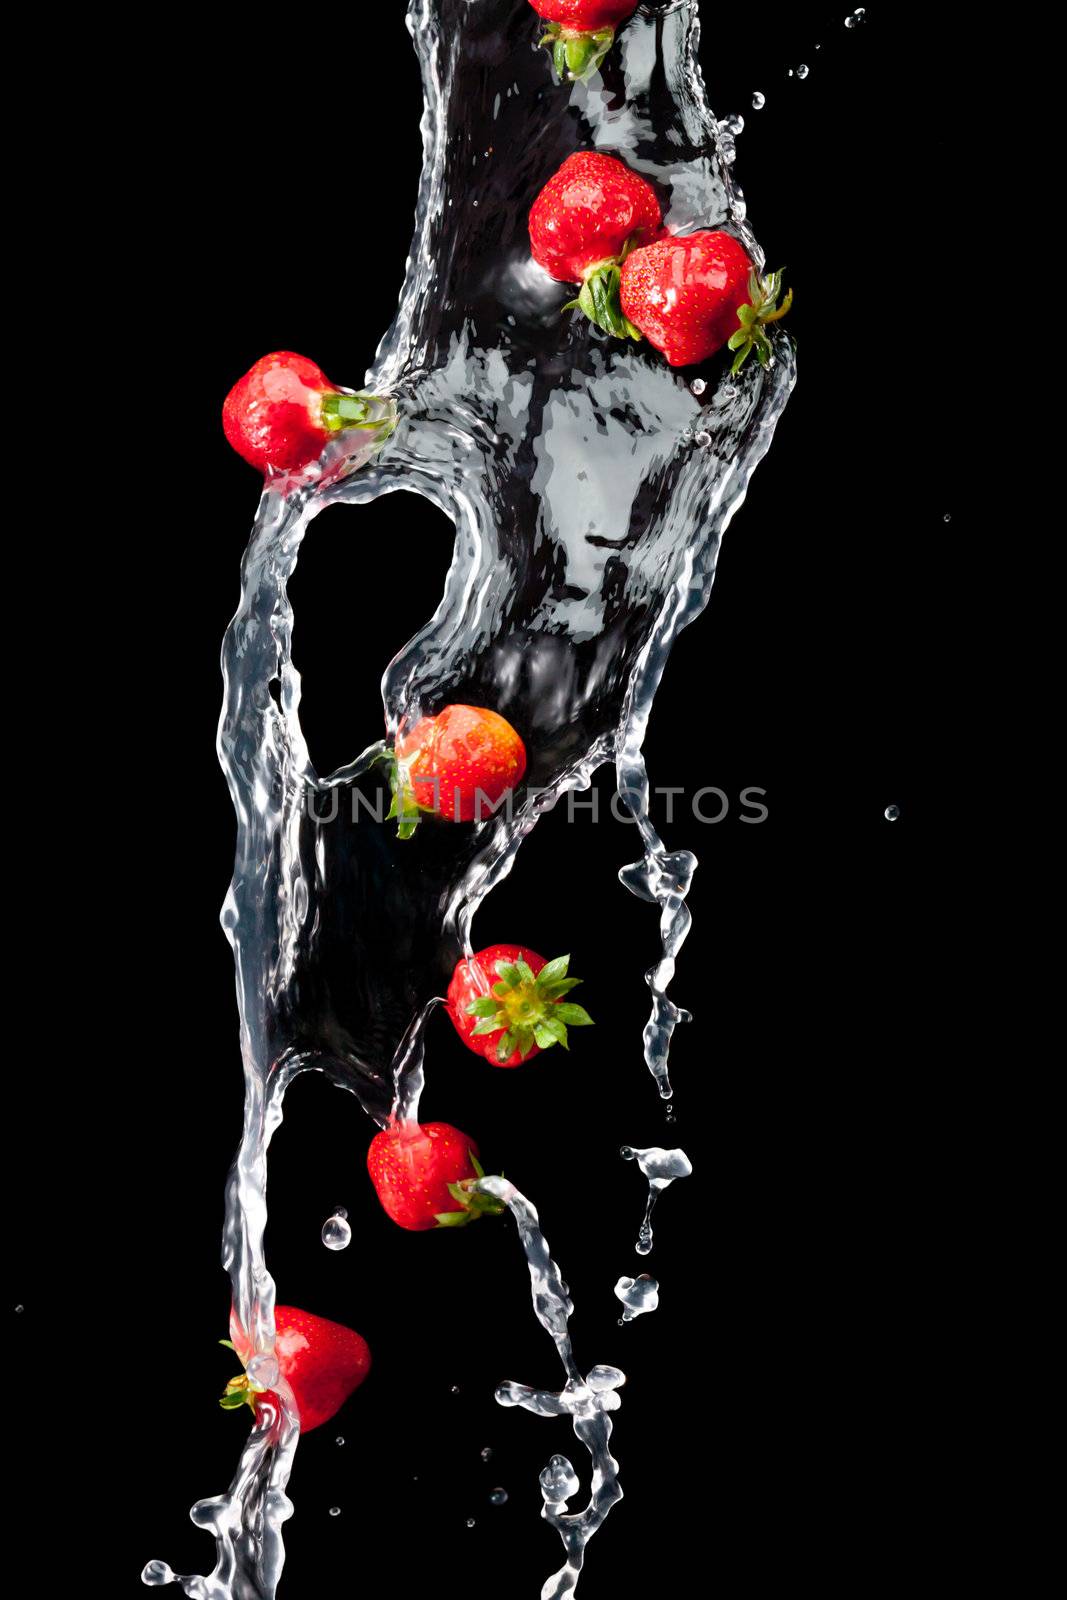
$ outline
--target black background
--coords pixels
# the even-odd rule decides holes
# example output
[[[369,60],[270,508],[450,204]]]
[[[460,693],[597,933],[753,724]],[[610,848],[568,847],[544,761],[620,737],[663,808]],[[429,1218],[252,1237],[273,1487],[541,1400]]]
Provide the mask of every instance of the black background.
[[[795,287],[799,385],[725,542],[710,610],[676,644],[645,744],[653,784],[722,788],[732,807],[718,826],[656,816],[668,843],[700,856],[673,996],[696,1013],[672,1054],[678,1121],[670,1128],[639,1053],[658,918],[614,877],[637,852],[629,827],[548,817],[475,921],[475,946],[515,938],[550,956],[568,948],[599,1028],[518,1073],[482,1067],[435,1016],[423,1115],[454,1121],[533,1198],[578,1307],[571,1325],[579,1363],[615,1362],[630,1374],[613,1441],[626,1497],[591,1544],[580,1595],[671,1593],[708,1581],[740,1595],[816,1581],[827,1594],[889,1594],[970,1530],[963,1491],[983,1221],[969,1179],[968,1111],[926,1009],[935,976],[954,665],[938,620],[969,529],[950,371],[925,375],[915,286],[962,241],[955,180],[968,127],[951,11],[871,4],[865,25],[845,31],[846,6],[798,5],[703,17],[702,60],[712,106],[746,117],[736,167],[758,238]],[[186,1519],[189,1504],[228,1485],[246,1424],[219,1411],[228,1293],[218,1262],[223,1183],[239,1133],[241,1089],[231,957],[216,920],[232,862],[233,820],[213,745],[221,688],[217,662],[258,484],[222,440],[218,408],[230,384],[268,348],[305,351],[337,382],[356,387],[395,310],[421,157],[419,81],[397,0],[384,18],[289,18],[285,41],[205,22],[167,34],[100,112],[114,152],[138,129],[149,159],[102,163],[133,231],[123,305],[136,369],[155,372],[164,390],[143,492],[127,531],[99,548],[113,621],[88,652],[71,719],[107,760],[50,827],[60,893],[85,900],[89,807],[109,864],[71,958],[84,985],[76,1006],[77,1203],[47,1162],[25,1183],[13,1278],[17,1336],[71,1346],[69,1306],[92,1357],[82,1414],[113,1460],[111,1489],[82,1461],[78,1477],[108,1595],[136,1597],[140,1567],[153,1555],[186,1572],[211,1570],[212,1546]],[[493,1404],[501,1377],[557,1387],[557,1358],[530,1310],[525,1264],[509,1221],[442,1236],[401,1234],[378,1209],[362,1165],[371,1129],[354,1101],[313,1076],[295,1084],[272,1153],[268,1258],[283,1300],[353,1324],[373,1346],[373,1376],[336,1420],[300,1443],[281,1595],[476,1590],[532,1596],[561,1559],[557,1537],[539,1521],[538,1471],[553,1451],[587,1462],[568,1428]],[[316,521],[291,588],[311,758],[325,772],[379,736],[381,670],[435,606],[452,548],[448,523],[421,499],[396,496]],[[640,1269],[632,1250],[645,1186],[616,1152],[621,1143],[683,1145],[696,1171],[661,1201],[651,1262],[663,1296],[656,1315],[620,1329],[611,1284]],[[317,1236],[336,1204],[349,1208],[353,1246],[330,1255]],[[766,823],[740,821],[744,787],[765,788]],[[17,1386],[28,1435],[40,1435],[37,1392]],[[403,525],[405,560],[392,563],[389,539]],[[46,1052],[64,1018],[40,1018]]]

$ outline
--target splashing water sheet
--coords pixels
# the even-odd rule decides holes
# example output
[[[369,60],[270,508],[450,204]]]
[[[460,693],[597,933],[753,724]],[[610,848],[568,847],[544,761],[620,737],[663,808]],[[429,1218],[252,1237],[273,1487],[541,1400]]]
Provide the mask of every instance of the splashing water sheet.
[[[640,6],[588,82],[559,83],[527,0],[413,0],[406,16],[425,82],[424,161],[413,243],[397,315],[365,380],[379,427],[332,442],[314,468],[268,479],[242,568],[240,605],[225,638],[219,751],[239,823],[234,875],[221,920],[234,950],[245,1083],[244,1131],[227,1187],[223,1254],[236,1314],[277,1403],[261,1404],[229,1492],[195,1505],[192,1519],[216,1538],[216,1564],[209,1576],[179,1576],[158,1559],[143,1570],[146,1584],[176,1583],[195,1600],[273,1600],[284,1568],[283,1525],[293,1509],[286,1491],[300,1432],[293,1396],[273,1364],[275,1288],[265,1258],[268,1149],[293,1078],[314,1069],[355,1095],[377,1126],[419,1113],[426,1022],[458,958],[471,952],[471,920],[543,813],[610,761],[641,836],[642,858],[619,873],[625,886],[658,909],[663,954],[646,977],[652,1001],[642,1049],[657,1092],[668,1100],[670,1036],[686,1015],[667,994],[690,918],[685,902],[697,860],[689,851],[668,852],[649,819],[643,737],[673,640],[707,605],[721,539],[770,440],[795,379],[792,345],[777,331],[768,368],[751,361],[733,378],[721,356],[700,371],[671,369],[650,345],[615,339],[560,309],[570,294],[531,261],[526,222],[531,200],[564,159],[580,148],[614,154],[656,183],[672,233],[721,226],[737,235],[758,266],[764,262],[730,171],[734,140],[709,111],[697,63],[697,0]],[[381,820],[385,782],[374,746],[332,775],[314,772],[302,732],[287,585],[312,518],[333,503],[358,505],[402,489],[427,497],[455,523],[454,555],[438,610],[390,662],[381,682],[387,734],[450,703],[492,707],[523,733],[529,768],[513,804],[474,826],[427,824],[406,841]],[[555,1454],[541,1476],[545,1516],[562,1538],[566,1563],[541,1589],[545,1600],[574,1592],[590,1538],[622,1493],[608,1440],[624,1374],[606,1366],[581,1375],[567,1333],[572,1306],[541,1232],[534,1204],[501,1178],[482,1182],[511,1212],[528,1265],[536,1315],[555,1343],[567,1380],[557,1395],[505,1382],[496,1398],[543,1416],[567,1417],[591,1458],[590,1502],[579,1515],[565,1509],[580,1484],[569,1459]],[[650,1208],[663,1186],[692,1170],[682,1151],[634,1150],[651,1185],[641,1247],[651,1247]],[[347,1221],[330,1218],[326,1244],[347,1243]]]

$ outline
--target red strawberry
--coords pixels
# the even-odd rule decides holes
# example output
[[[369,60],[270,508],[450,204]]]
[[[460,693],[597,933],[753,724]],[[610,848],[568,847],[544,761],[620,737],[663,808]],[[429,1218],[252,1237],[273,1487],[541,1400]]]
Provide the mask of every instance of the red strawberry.
[[[478,1147],[474,1141],[448,1123],[394,1123],[375,1136],[368,1151],[368,1171],[382,1205],[392,1220],[410,1232],[465,1225],[480,1216],[500,1214],[505,1207],[489,1196],[474,1192],[473,1186],[484,1173],[478,1159]]]
[[[772,350],[762,326],[783,317],[792,303],[791,290],[780,307],[781,272],[760,278],[744,248],[733,236],[720,231],[703,231],[691,235],[664,238],[631,253],[623,264],[621,275],[621,305],[623,313],[675,367],[704,361],[726,344],[737,353],[731,371],[738,371],[754,347],[764,367]]]
[[[459,822],[488,820],[497,804],[521,782],[526,768],[526,751],[521,737],[505,719],[489,709],[451,704],[437,714],[420,718],[409,731],[399,730],[391,758],[394,799],[389,815],[400,818],[399,836],[408,838],[424,812]]]
[[[580,152],[568,157],[535,199],[528,221],[533,258],[559,281],[581,283],[583,287],[575,303],[592,321],[616,336],[640,338],[640,332],[623,316],[619,306],[620,266],[632,250],[653,240],[661,229],[661,207],[652,185],[616,158],[596,152]]]
[[[592,1025],[592,1020],[582,1007],[562,1000],[581,980],[567,977],[569,955],[547,962],[538,954],[522,946],[494,945],[457,964],[447,991],[447,1012],[465,1044],[495,1066],[514,1068],[557,1043],[568,1049],[567,1026]]]
[[[612,44],[616,25],[632,14],[639,0],[530,0],[530,4],[548,25],[540,43],[552,46],[555,67],[561,79],[584,80],[597,69]]]
[[[295,1308],[280,1305],[275,1307],[276,1342],[274,1347],[280,1373],[289,1382],[299,1413],[302,1434],[330,1420],[368,1374],[372,1358],[366,1340],[348,1327]],[[256,1389],[245,1374],[230,1381],[220,1403],[226,1409],[235,1409],[246,1403],[255,1411],[259,1400],[272,1392]],[[231,1341],[224,1341],[246,1366],[251,1354],[251,1342],[231,1310],[230,1325]]]
[[[223,429],[228,442],[243,458],[263,473],[287,471],[303,467],[319,457],[330,438],[343,429],[379,430],[383,439],[393,429],[392,403],[374,396],[346,394],[333,385],[315,363],[294,353],[281,351],[262,357],[233,387],[223,405]]]

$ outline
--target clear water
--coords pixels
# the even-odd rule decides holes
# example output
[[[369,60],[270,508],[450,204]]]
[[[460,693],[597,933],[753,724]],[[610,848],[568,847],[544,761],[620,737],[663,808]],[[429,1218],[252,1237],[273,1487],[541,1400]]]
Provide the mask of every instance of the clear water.
[[[275,1288],[264,1256],[269,1145],[294,1076],[315,1069],[357,1096],[374,1123],[416,1114],[425,1073],[424,1024],[457,959],[471,950],[471,921],[544,811],[610,761],[638,824],[642,856],[619,873],[626,886],[657,909],[663,954],[646,976],[651,1002],[643,1052],[659,1095],[670,1099],[670,1037],[687,1015],[667,993],[691,919],[685,901],[697,860],[688,850],[668,852],[649,819],[642,741],[672,641],[708,604],[720,541],[770,440],[795,379],[791,345],[780,333],[769,372],[752,363],[734,380],[720,358],[698,374],[672,371],[649,346],[618,342],[558,310],[571,293],[531,264],[525,224],[530,200],[575,148],[611,151],[658,182],[672,230],[727,224],[763,262],[730,169],[735,135],[709,111],[696,62],[696,0],[641,6],[589,84],[555,84],[527,0],[412,0],[407,17],[425,78],[424,159],[414,238],[397,315],[364,382],[367,390],[394,397],[398,426],[382,451],[335,442],[318,468],[267,484],[242,566],[240,605],[225,638],[219,752],[239,821],[235,872],[221,920],[234,950],[246,1091],[242,1139],[227,1187],[223,1255],[237,1315],[266,1371],[273,1358]],[[401,490],[426,496],[455,522],[454,557],[436,613],[390,662],[381,681],[386,730],[454,701],[494,707],[521,731],[529,753],[527,786],[514,810],[475,827],[426,824],[406,843],[377,821],[383,785],[372,747],[335,774],[314,772],[301,729],[287,586],[312,519],[328,504],[358,504]],[[593,1462],[589,1503],[577,1516],[565,1508],[580,1486],[569,1460],[555,1455],[541,1477],[545,1516],[562,1537],[566,1565],[541,1590],[546,1600],[574,1592],[588,1540],[622,1494],[608,1444],[623,1375],[611,1367],[579,1372],[566,1334],[570,1303],[527,1199],[501,1183],[527,1259],[537,1315],[557,1345],[567,1380],[557,1396],[507,1383],[497,1399],[570,1422]],[[178,1576],[157,1560],[144,1569],[146,1584],[177,1582],[192,1600],[272,1600],[282,1574],[288,1481],[300,1430],[288,1385],[276,1381],[277,1406],[262,1405],[228,1492],[196,1504],[191,1517],[216,1539],[216,1565],[208,1576]]]

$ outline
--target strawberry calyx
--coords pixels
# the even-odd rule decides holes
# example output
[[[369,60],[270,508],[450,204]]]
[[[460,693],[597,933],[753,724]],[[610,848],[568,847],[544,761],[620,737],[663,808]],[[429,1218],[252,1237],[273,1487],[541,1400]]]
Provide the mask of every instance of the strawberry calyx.
[[[728,348],[735,352],[730,374],[738,373],[754,349],[761,366],[767,369],[772,352],[771,342],[764,331],[765,326],[783,318],[792,306],[793,290],[789,289],[780,307],[777,302],[781,293],[783,268],[762,277],[753,268],[749,281],[750,302],[738,308],[739,327],[728,340]]]
[[[555,70],[561,81],[586,81],[596,72],[612,45],[615,33],[613,25],[590,30],[573,29],[559,23],[548,23],[539,43],[551,50]]]
[[[322,429],[331,434],[352,428],[376,432],[381,443],[395,431],[397,417],[396,407],[391,397],[362,393],[327,392],[320,396],[320,418]]]
[[[484,1169],[474,1151],[468,1151],[469,1157],[477,1177],[448,1184],[448,1191],[459,1204],[459,1210],[435,1214],[437,1227],[452,1228],[466,1226],[484,1216],[494,1216],[503,1214],[506,1208],[502,1202],[481,1191],[477,1186],[485,1176]]]
[[[229,1381],[219,1403],[222,1408],[228,1410],[235,1410],[246,1404],[255,1412],[256,1398],[266,1391],[262,1387],[255,1385],[245,1372]],[[233,1343],[226,1338],[218,1342],[239,1355]]]
[[[594,264],[586,270],[582,287],[577,298],[565,304],[562,310],[580,309],[589,320],[613,336],[641,341],[643,334],[623,313],[620,300],[621,266],[631,248],[629,240],[621,255]]]
[[[498,961],[495,967],[498,978],[487,995],[477,997],[466,1008],[468,1014],[479,1019],[470,1036],[479,1037],[501,1032],[496,1047],[497,1058],[504,1063],[517,1051],[524,1061],[535,1044],[543,1051],[558,1043],[568,1050],[568,1027],[593,1025],[593,1020],[581,1006],[562,999],[582,981],[567,975],[570,956],[566,955],[549,961],[535,977],[529,965],[521,959],[513,963]]]
[[[375,761],[385,768],[386,774],[392,793],[392,801],[385,820],[398,820],[398,838],[405,840],[411,837],[425,813],[418,803],[405,766],[397,757],[392,749],[385,747]]]

